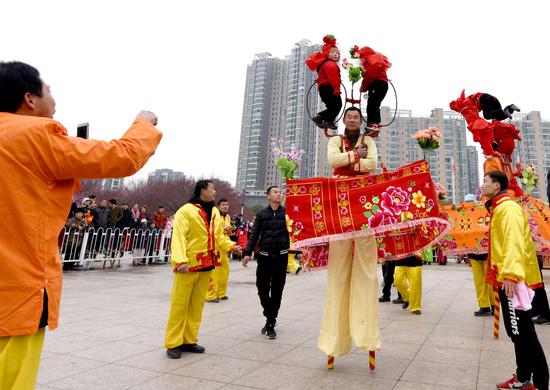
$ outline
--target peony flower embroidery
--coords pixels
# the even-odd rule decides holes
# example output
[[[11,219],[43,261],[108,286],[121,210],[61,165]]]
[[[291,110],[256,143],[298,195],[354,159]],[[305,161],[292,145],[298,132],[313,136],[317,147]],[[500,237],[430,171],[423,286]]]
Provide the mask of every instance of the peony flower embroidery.
[[[419,189],[417,192],[412,194],[413,200],[412,198],[412,203],[418,208],[425,208],[426,206],[425,201],[426,203],[426,195],[425,197]]]
[[[407,210],[410,204],[410,200],[406,191],[398,187],[390,186],[381,195],[381,200],[380,207],[384,210],[388,211],[394,215],[398,215]]]
[[[368,219],[369,226],[370,228],[374,228],[379,226],[391,224],[396,223],[396,219],[395,218],[390,211],[380,210],[379,211]]]

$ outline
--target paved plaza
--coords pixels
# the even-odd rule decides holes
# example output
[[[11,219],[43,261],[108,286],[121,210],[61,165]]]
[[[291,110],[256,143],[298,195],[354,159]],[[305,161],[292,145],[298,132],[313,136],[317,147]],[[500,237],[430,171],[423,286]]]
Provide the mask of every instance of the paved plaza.
[[[502,326],[500,341],[493,338],[492,317],[476,318],[472,313],[477,308],[471,269],[463,264],[423,266],[423,312],[418,317],[391,303],[380,304],[382,348],[376,355],[376,371],[368,371],[369,353],[356,349],[346,357],[336,358],[334,370],[326,370],[326,356],[316,348],[324,299],[326,270],[288,276],[278,323],[276,340],[269,340],[259,334],[264,322],[255,286],[255,262],[246,270],[237,262],[231,262],[230,299],[219,303],[206,303],[199,342],[207,348],[204,354],[183,354],[180,360],[168,360],[163,347],[164,332],[168,314],[172,275],[169,265],[135,267],[124,263],[120,269],[65,272],[60,327],[46,336],[37,389],[141,389],[358,389],[433,390],[456,389],[495,389],[495,383],[509,378],[515,369],[513,347]],[[537,331],[546,353],[550,355],[550,326],[537,326]],[[550,271],[545,271],[545,282],[550,285]]]

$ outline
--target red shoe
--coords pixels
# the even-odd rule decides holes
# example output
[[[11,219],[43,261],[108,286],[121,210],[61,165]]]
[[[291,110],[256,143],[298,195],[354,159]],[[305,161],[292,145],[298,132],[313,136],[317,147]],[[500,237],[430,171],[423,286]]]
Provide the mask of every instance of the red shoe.
[[[382,127],[378,124],[370,124],[366,126],[365,131],[365,135],[372,137],[370,138],[375,138],[379,136],[380,131]]]
[[[514,389],[519,390],[536,390],[536,389],[533,384],[529,381],[523,383],[518,381],[516,375],[514,374],[512,378],[502,383],[500,383],[496,385],[497,389],[502,390]]]

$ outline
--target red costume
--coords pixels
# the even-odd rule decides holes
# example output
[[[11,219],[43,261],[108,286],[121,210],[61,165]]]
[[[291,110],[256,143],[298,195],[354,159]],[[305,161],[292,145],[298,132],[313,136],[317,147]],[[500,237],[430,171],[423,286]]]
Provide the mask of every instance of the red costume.
[[[363,47],[356,52],[362,61],[363,69],[362,75],[363,79],[360,89],[361,93],[368,91],[368,88],[373,81],[378,80],[388,83],[387,70],[392,66],[386,56],[376,52],[369,47]]]
[[[317,52],[313,54],[305,61],[310,70],[318,72],[318,77],[316,81],[321,99],[326,106],[326,110],[320,112],[312,119],[319,127],[324,128],[328,127],[334,129],[338,128],[334,123],[342,106],[340,86],[341,84],[340,70],[337,61],[328,58],[332,48],[337,48],[336,44],[336,40],[332,35],[328,35],[323,38],[324,45],[321,52]]]
[[[497,100],[490,95],[482,93],[477,93],[466,97],[464,89],[459,98],[451,102],[449,105],[451,109],[462,114],[466,121],[468,130],[472,133],[474,141],[479,143],[485,156],[488,157],[484,165],[484,172],[491,170],[498,170],[503,172],[507,175],[509,182],[509,190],[513,191],[515,196],[521,196],[523,192],[517,183],[513,169],[511,165],[512,161],[512,154],[515,148],[515,140],[522,140],[519,135],[519,131],[512,123],[506,123],[493,119],[491,123],[480,117],[479,112],[485,108],[482,100],[485,99]]]
[[[376,52],[369,47],[364,47],[360,49],[355,45],[350,52],[352,56],[361,60],[362,72],[362,76],[363,80],[360,87],[360,93],[368,92],[368,99],[366,111],[367,113],[367,130],[366,134],[372,137],[377,137],[381,126],[380,106],[388,91],[388,83],[387,70],[392,66],[386,56]]]

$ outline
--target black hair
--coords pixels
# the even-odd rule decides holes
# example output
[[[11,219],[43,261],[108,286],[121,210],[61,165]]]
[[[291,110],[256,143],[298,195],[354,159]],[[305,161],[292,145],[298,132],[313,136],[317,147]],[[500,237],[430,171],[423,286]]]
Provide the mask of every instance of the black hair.
[[[346,117],[347,113],[351,111],[355,111],[359,112],[360,117],[362,114],[361,115],[361,110],[358,108],[353,106],[348,108],[347,108],[344,113],[344,116],[342,117]]]
[[[274,185],[269,187],[268,188],[266,192],[267,195],[269,195],[271,190],[274,188],[279,188],[278,186]]]
[[[87,211],[83,208],[82,208],[78,207],[80,208],[76,208],[74,212],[74,214],[81,212],[81,213],[85,213]]]
[[[484,175],[490,177],[493,182],[498,182],[500,185],[500,190],[503,191],[508,189],[509,181],[507,175],[500,171],[489,171]]]
[[[228,200],[224,198],[222,198],[218,201],[217,205],[219,206],[221,203],[227,202],[228,204]]]
[[[194,196],[197,198],[199,198],[202,190],[205,189],[207,189],[209,184],[213,184],[214,183],[210,180],[206,180],[202,179],[204,180],[200,180],[196,183],[194,191]]]
[[[110,199],[109,202],[110,203],[114,205],[117,205],[117,203],[116,199]]]
[[[125,201],[121,203],[121,206],[125,205],[130,206],[129,202]]]
[[[42,97],[43,82],[40,77],[38,70],[31,66],[22,62],[15,61],[11,62],[0,62],[0,112],[6,112],[13,113],[17,111],[23,102],[26,93],[30,93],[38,97]]]
[[[161,208],[165,209],[166,208],[162,205],[160,205],[156,208],[158,209],[162,209]]]
[[[96,199],[96,195],[93,194],[88,197],[91,199]]]

